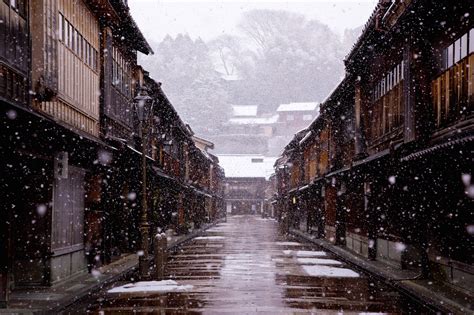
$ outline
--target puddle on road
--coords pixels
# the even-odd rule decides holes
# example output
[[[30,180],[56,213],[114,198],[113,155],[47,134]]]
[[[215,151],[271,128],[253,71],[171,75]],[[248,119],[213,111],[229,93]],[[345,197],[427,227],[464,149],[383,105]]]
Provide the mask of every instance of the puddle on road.
[[[92,314],[125,314],[148,313],[173,314],[220,314],[224,313],[239,314],[254,314],[263,312],[267,314],[338,314],[383,313],[394,314],[417,313],[430,313],[386,286],[352,269],[331,254],[316,247],[278,236],[278,229],[273,220],[263,220],[250,216],[229,217],[228,223],[215,226],[211,232],[182,246],[168,257],[167,279],[175,281],[177,286],[185,286],[184,292],[143,292],[107,293],[107,290],[125,285],[131,281],[116,282],[94,294],[88,299],[75,304],[67,313],[83,314],[85,310]]]

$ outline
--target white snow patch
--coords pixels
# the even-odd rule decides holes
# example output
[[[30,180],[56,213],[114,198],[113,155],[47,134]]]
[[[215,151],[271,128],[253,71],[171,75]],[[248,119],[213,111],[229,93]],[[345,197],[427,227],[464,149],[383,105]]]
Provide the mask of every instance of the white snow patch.
[[[226,238],[222,236],[202,236],[194,238],[196,240],[222,240]]]
[[[260,221],[275,221],[275,219],[271,218],[258,218],[255,220]]]
[[[322,277],[348,277],[353,278],[360,277],[358,273],[350,269],[344,268],[340,268],[328,266],[318,265],[303,265],[302,267],[305,272],[311,276]]]
[[[326,256],[326,252],[322,251],[309,251],[299,250],[301,251],[297,251],[296,254],[297,257],[311,257]]]
[[[330,265],[340,265],[343,264],[339,261],[331,259],[310,258],[297,258],[298,263],[303,264],[307,264]]]
[[[292,254],[292,250],[283,250],[283,253],[286,255],[291,255]]]
[[[296,242],[275,242],[276,245],[283,246],[300,246],[303,244]]]
[[[144,281],[133,283],[131,283],[110,289],[107,293],[119,293],[142,292],[167,292],[186,291],[191,289],[194,287],[191,285],[178,285],[177,281],[169,280],[164,280],[160,281]]]

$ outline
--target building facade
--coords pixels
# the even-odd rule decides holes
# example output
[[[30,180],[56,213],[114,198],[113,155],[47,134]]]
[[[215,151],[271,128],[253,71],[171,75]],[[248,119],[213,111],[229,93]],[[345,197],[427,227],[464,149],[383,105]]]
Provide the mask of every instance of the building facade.
[[[346,60],[346,76],[321,106],[320,115],[304,130],[295,135],[276,164],[278,210],[282,221],[289,228],[298,228],[345,247],[372,260],[378,260],[404,268],[418,269],[422,277],[446,281],[454,286],[472,291],[473,236],[474,202],[472,194],[473,154],[473,71],[474,45],[473,24],[467,13],[473,10],[468,3],[460,3],[455,6],[448,1],[430,2],[413,0],[401,2],[380,1]]]
[[[84,0],[50,1],[5,0],[0,2],[0,126],[0,157],[3,162],[0,168],[0,186],[4,195],[0,204],[2,215],[0,222],[0,306],[7,307],[10,291],[27,287],[39,288],[56,284],[128,254],[135,254],[140,247],[143,193],[147,199],[149,236],[169,228],[183,234],[192,220],[210,221],[217,219],[222,210],[222,170],[214,157],[202,153],[194,144],[192,130],[184,124],[161,88],[137,63],[137,52],[148,54],[152,51],[130,14],[126,1],[88,1]],[[135,96],[145,92],[154,106],[144,132],[140,132]],[[200,172],[198,183],[188,181],[191,171],[190,160],[194,163],[192,168]],[[198,215],[202,208],[210,212],[206,219]],[[145,191],[142,184],[143,169],[147,178]],[[142,145],[147,156],[142,166]],[[203,194],[209,195],[206,202],[200,199]]]
[[[227,214],[261,214],[265,211],[266,199],[265,193],[275,160],[275,158],[265,157],[261,155],[218,155],[220,165],[225,169],[225,201]]]

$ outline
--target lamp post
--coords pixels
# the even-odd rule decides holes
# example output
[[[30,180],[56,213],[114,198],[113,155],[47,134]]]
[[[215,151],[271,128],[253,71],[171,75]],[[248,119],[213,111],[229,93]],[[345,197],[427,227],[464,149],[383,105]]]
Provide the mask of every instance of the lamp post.
[[[142,158],[141,162],[142,166],[142,203],[140,224],[141,240],[141,253],[139,256],[139,269],[140,277],[143,279],[149,278],[150,271],[149,270],[149,230],[147,202],[147,182],[146,159],[147,128],[151,115],[153,111],[154,101],[148,94],[147,90],[142,86],[134,99],[134,105],[139,124],[139,136],[141,140]]]

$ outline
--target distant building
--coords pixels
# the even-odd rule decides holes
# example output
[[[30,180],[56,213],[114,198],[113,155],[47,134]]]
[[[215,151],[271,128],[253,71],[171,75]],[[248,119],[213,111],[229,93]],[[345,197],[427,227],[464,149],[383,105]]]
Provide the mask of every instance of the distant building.
[[[295,103],[282,104],[277,108],[278,120],[277,135],[293,135],[297,131],[302,129],[308,126],[319,114],[319,103],[315,102],[301,102]]]
[[[266,154],[268,150],[268,139],[273,136],[274,124],[277,120],[276,116],[272,117],[265,115],[260,115],[258,111],[258,105],[232,105],[233,112],[231,117],[222,130],[221,134],[212,138],[213,142],[216,143],[216,150],[218,154]]]
[[[305,128],[319,115],[319,103],[315,102],[308,102],[304,103],[295,103],[281,104],[275,113],[265,114],[260,113],[258,105],[247,104],[243,105],[232,105],[232,116],[226,124],[220,135],[211,138],[216,144],[217,154],[260,154],[268,156],[274,156],[279,155],[285,145],[293,136],[296,132]]]
[[[255,154],[253,155],[218,155],[220,165],[224,168],[226,176],[225,181],[225,198],[226,210],[228,214],[258,214],[262,212],[264,208],[265,198],[265,192],[269,178],[273,172],[273,165],[277,159],[273,157],[266,157],[262,155]]]

